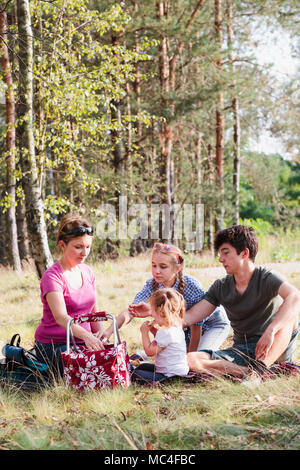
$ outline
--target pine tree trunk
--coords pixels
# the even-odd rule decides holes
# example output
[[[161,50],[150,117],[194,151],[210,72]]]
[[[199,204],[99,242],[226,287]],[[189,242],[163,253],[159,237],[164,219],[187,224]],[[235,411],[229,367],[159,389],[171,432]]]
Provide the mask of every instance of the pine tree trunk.
[[[214,257],[215,254],[214,249],[214,229],[213,218],[214,218],[211,210],[208,210],[208,245],[212,256]],[[211,144],[209,144],[208,147],[208,178],[211,186],[213,186],[214,182],[213,173],[213,149]]]
[[[202,163],[201,159],[202,141],[201,132],[199,128],[199,126],[197,126],[196,137],[196,151],[197,171],[197,183],[198,203],[201,204],[201,196],[202,176]]]
[[[19,99],[18,116],[20,120],[20,125],[18,129],[20,142],[20,157],[22,172],[22,183],[25,196],[26,216],[29,235],[31,243],[33,257],[39,277],[41,277],[43,273],[53,262],[49,248],[42,201],[38,178],[37,165],[35,151],[33,128],[33,74],[32,76],[33,64],[32,31],[31,26],[29,4],[29,0],[17,0],[17,12],[19,43]]]
[[[133,83],[133,89],[135,93],[136,109],[135,114],[139,116],[141,110],[141,80],[140,65],[138,61],[135,64],[135,79]],[[136,128],[136,132],[137,140],[140,141],[142,134],[142,120],[138,116],[137,122],[133,124]],[[135,15],[138,15],[140,7],[139,6],[138,0],[133,0],[133,4]],[[139,33],[135,31],[134,35],[135,47],[137,51],[139,47]]]
[[[170,119],[165,119],[165,121],[161,126],[160,132],[161,154],[161,177],[165,178],[165,182],[162,186],[162,192],[163,196],[161,202],[169,206],[170,222],[170,230],[169,237],[165,241],[175,242],[175,218],[174,207],[176,202],[174,189],[175,187],[175,166],[172,153],[173,141],[173,128]],[[163,109],[168,109],[170,116],[174,116],[175,111],[174,104],[170,103],[168,95],[171,92],[175,93],[175,83],[177,62],[181,54],[184,47],[184,40],[180,41],[172,57],[169,57],[168,43],[170,39],[164,34],[160,41],[159,50],[159,73],[161,89],[162,103]],[[156,15],[158,19],[168,18],[171,2],[159,0],[156,3]],[[205,0],[199,0],[196,4],[194,9],[190,17],[186,23],[185,28],[186,34],[190,29],[192,24]]]
[[[233,182],[235,193],[235,224],[239,225],[239,209],[240,179],[240,120],[239,105],[239,101],[236,96],[233,101],[234,125],[234,138],[233,136],[234,144],[234,167]]]
[[[111,116],[112,124],[117,126],[111,130],[111,134],[113,149],[113,165],[116,173],[120,178],[120,186],[119,193],[116,195],[118,196],[123,194],[123,182],[125,175],[125,157],[123,153],[123,147],[121,127],[121,120],[122,116],[121,107],[121,103],[120,99],[116,99],[111,101]],[[112,36],[112,47],[118,47],[121,39],[117,36]]]
[[[5,234],[6,230],[3,213],[3,209],[1,205],[0,208],[0,263],[1,265],[5,265],[6,263],[6,259]]]
[[[117,129],[112,129],[111,133],[112,137],[114,162],[114,167],[117,173],[124,174],[124,163],[122,147],[122,138],[120,129],[116,128]],[[119,127],[121,120],[121,105],[119,100],[114,100],[111,105],[111,113],[113,124],[117,124],[117,127]]]
[[[167,118],[161,123],[159,136],[161,147],[161,157],[160,174],[162,183],[161,186],[161,203],[165,205],[168,209],[170,218],[169,223],[169,231],[168,232],[161,233],[161,238],[166,242],[173,242],[174,226],[174,215],[173,211],[174,191],[172,184],[174,180],[172,173],[173,166],[172,161],[173,129]],[[168,95],[170,91],[170,72],[168,50],[168,38],[164,36],[160,39],[159,50],[159,64],[158,62],[161,94],[161,102],[163,109],[167,109],[170,107]],[[156,14],[158,19],[162,20],[163,18],[168,16],[168,6],[165,1],[156,1]]]
[[[238,95],[234,95],[232,102],[232,106],[234,121],[233,137],[234,149],[234,160],[233,165],[234,169],[233,176],[234,197],[235,217],[235,224],[239,224],[239,204],[240,182],[240,123],[239,102]],[[233,39],[233,13],[232,0],[227,0],[227,8],[228,24],[227,28],[228,42],[229,57],[232,71],[234,72],[233,57],[232,53]],[[233,84],[233,88],[236,89],[236,82],[234,79]]]
[[[9,206],[6,212],[7,222],[8,248],[10,261],[15,271],[20,272],[21,270],[21,262],[19,254],[17,236],[16,210],[15,205],[16,198],[15,159],[16,142],[15,119],[15,102],[13,88],[13,84],[9,54],[7,45],[8,41],[7,28],[8,30],[7,15],[5,11],[0,14],[0,34],[3,39],[1,62],[4,75],[4,80],[7,86],[6,93],[6,153],[7,191]]]
[[[218,94],[216,109],[216,178],[217,186],[220,191],[220,204],[219,213],[216,222],[216,226],[217,230],[224,228],[224,110],[224,94],[222,90]],[[215,0],[215,30],[219,48],[219,53],[221,57],[223,37],[222,30],[222,0]],[[222,74],[222,61],[220,56],[217,62],[217,67],[219,70],[219,74]]]

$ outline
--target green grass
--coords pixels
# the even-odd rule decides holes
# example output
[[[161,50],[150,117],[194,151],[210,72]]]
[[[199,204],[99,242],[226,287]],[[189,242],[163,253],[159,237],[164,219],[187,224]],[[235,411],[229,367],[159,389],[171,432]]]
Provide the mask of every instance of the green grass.
[[[160,450],[216,450],[221,449],[250,450],[264,449],[275,450],[300,450],[300,416],[300,378],[295,377],[270,380],[258,387],[246,388],[227,379],[217,379],[204,383],[186,383],[176,380],[160,388],[151,388],[132,386],[127,390],[118,389],[80,393],[66,389],[62,381],[51,388],[26,395],[13,388],[0,391],[0,449],[53,449],[73,449],[88,450],[92,449],[121,450],[145,449]],[[41,305],[38,278],[33,274],[28,273],[20,277],[8,270],[1,270],[0,279],[1,314],[0,318],[1,340],[3,344],[15,333],[21,333],[23,346],[31,347],[35,330],[41,315]],[[94,265],[97,281],[98,308],[116,314],[128,306],[136,293],[150,276],[150,258],[145,255],[135,258],[124,258]],[[142,320],[137,319],[120,331],[122,339],[126,340],[129,354],[141,347],[140,324]],[[198,278],[206,289],[214,279],[212,274],[203,276],[201,266],[215,265],[215,260],[208,261],[208,255],[202,265],[201,257],[190,257],[186,271]],[[287,278],[300,289],[300,274],[291,272]],[[300,364],[300,344],[294,360]]]

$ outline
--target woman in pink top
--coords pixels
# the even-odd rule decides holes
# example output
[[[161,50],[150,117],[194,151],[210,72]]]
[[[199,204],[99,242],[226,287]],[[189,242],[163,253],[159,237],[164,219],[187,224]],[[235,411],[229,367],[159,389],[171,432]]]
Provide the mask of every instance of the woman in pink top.
[[[63,368],[60,353],[66,350],[66,330],[69,319],[78,315],[96,311],[96,300],[95,277],[91,268],[84,263],[90,251],[93,238],[93,228],[86,220],[78,216],[66,215],[61,221],[59,226],[56,244],[60,249],[61,253],[59,260],[55,263],[43,274],[40,285],[43,308],[43,315],[40,323],[35,332],[35,345],[37,354],[40,360],[54,366],[62,374]],[[89,350],[105,349],[100,340],[102,329],[99,322],[94,323],[84,323],[80,325],[73,324],[71,328],[77,343],[84,343]]]

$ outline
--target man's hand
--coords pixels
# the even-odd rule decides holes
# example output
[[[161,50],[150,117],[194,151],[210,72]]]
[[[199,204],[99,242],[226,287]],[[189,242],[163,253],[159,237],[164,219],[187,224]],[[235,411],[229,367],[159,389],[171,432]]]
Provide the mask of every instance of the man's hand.
[[[264,361],[268,354],[273,344],[275,335],[273,331],[268,331],[268,328],[261,337],[257,343],[255,352],[255,356],[256,360],[259,360]]]

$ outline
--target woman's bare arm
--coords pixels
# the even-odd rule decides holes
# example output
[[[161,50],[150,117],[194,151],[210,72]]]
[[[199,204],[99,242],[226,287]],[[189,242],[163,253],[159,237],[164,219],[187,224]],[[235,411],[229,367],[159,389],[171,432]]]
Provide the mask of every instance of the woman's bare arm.
[[[68,315],[67,311],[64,298],[62,293],[54,291],[50,292],[46,295],[46,299],[50,309],[57,324],[67,330],[68,321],[72,318]],[[72,328],[73,335],[77,338],[81,339],[85,342],[86,346],[90,350],[95,350],[104,349],[102,342],[95,336],[90,332],[86,330],[79,325],[73,323]]]

